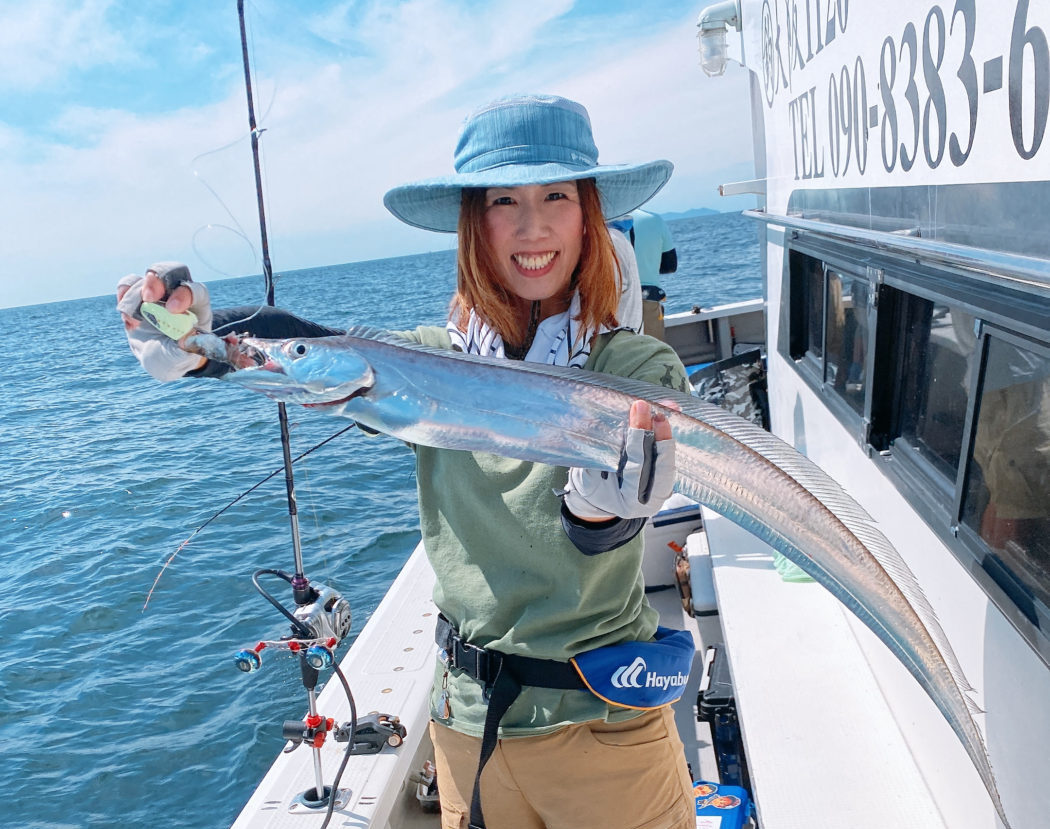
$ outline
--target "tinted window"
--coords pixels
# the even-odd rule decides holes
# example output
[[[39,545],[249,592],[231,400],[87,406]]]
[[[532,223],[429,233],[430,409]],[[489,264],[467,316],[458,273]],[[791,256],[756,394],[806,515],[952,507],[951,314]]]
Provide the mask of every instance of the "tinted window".
[[[819,259],[797,251],[791,251],[789,260],[790,266],[790,280],[792,300],[790,304],[789,351],[791,358],[797,360],[807,357],[819,363],[823,353],[824,293],[824,263]]]
[[[822,263],[818,260],[811,257],[802,257],[805,261],[804,268],[805,289],[807,298],[806,333],[806,352],[819,359],[823,352],[824,294],[824,272]]]
[[[1041,612],[1018,602],[1033,620],[1050,606],[1050,361],[1046,356],[994,337],[989,337],[964,503],[962,520],[991,548],[994,565],[1006,570],[1041,607]]]
[[[869,285],[867,281],[828,269],[827,277],[826,359],[823,379],[859,414],[863,414],[866,354],[869,348],[868,303]]]
[[[791,306],[789,340],[790,357],[805,364],[805,373],[816,372],[813,378],[826,389],[833,390],[856,414],[864,416],[866,357],[870,348],[869,303],[870,285],[867,279],[831,267],[820,258],[792,250],[790,257]]]
[[[900,394],[898,434],[953,485],[956,478],[962,446],[976,340],[973,317],[955,308],[901,292],[903,353],[899,377],[895,384]]]

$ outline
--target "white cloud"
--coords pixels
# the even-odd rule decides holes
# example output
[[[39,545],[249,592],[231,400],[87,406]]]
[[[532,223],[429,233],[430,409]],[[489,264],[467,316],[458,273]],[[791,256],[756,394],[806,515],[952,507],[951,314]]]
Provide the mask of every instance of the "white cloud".
[[[109,0],[36,0],[32,2],[6,2],[0,9],[0,87],[25,91],[49,85],[72,71],[121,60],[130,50],[126,38],[111,26],[106,16],[113,3]]]
[[[705,194],[696,192],[696,171],[727,167],[750,159],[750,134],[747,122],[747,76],[743,70],[711,80],[697,66],[696,45],[689,25],[681,25],[626,49],[624,39],[604,38],[588,56],[557,54],[537,67],[535,59],[490,80],[485,79],[488,63],[503,58],[501,49],[481,50],[479,72],[465,73],[435,90],[428,82],[435,70],[428,64],[400,77],[381,59],[379,73],[364,79],[337,65],[281,90],[266,139],[275,212],[287,212],[288,230],[305,231],[308,224],[337,227],[375,217],[383,193],[397,183],[451,172],[452,150],[462,118],[471,107],[499,94],[530,89],[560,93],[581,101],[589,108],[604,162],[613,162],[668,157],[679,169],[664,197],[669,209],[685,209],[713,196],[713,184]],[[305,199],[316,200],[314,210]]]
[[[751,158],[745,71],[710,80],[697,67],[691,17],[644,38],[623,30],[625,19],[606,20],[602,31],[559,21],[568,3],[557,0],[535,5],[507,2],[474,7],[470,15],[446,1],[416,0],[354,18],[354,29],[341,28],[346,7],[313,24],[336,46],[364,36],[374,47],[368,60],[327,54],[325,64],[304,53],[271,54],[255,87],[265,165],[265,186],[275,267],[281,270],[447,248],[452,238],[409,229],[390,217],[381,204],[383,192],[397,183],[451,172],[454,140],[466,111],[496,96],[516,91],[545,91],[573,97],[588,106],[604,163],[667,157],[676,163],[675,177],[653,203],[658,210],[680,210],[699,205],[719,206],[713,192],[719,169],[738,169]],[[79,140],[68,146],[0,127],[0,178],[16,198],[0,200],[0,306],[105,293],[122,274],[161,259],[180,258],[207,276],[206,259],[228,276],[260,270],[233,233],[215,227],[240,223],[257,247],[256,209],[243,94],[238,78],[223,101],[149,118],[113,109],[67,108],[58,118]]]

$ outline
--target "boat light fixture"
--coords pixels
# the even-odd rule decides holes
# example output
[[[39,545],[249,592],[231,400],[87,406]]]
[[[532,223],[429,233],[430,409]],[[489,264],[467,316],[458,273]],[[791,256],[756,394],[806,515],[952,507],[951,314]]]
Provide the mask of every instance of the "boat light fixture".
[[[741,29],[739,0],[726,0],[706,8],[700,13],[697,24],[701,67],[706,75],[713,77],[723,75],[728,59],[727,33],[731,26],[738,33]]]

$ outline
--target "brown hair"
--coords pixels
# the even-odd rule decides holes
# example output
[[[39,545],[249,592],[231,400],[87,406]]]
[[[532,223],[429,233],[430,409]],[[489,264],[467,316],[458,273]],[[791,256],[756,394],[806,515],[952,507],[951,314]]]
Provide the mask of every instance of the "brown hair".
[[[450,317],[465,331],[471,308],[486,322],[498,331],[505,343],[519,346],[525,341],[528,322],[516,310],[519,300],[495,275],[499,272],[485,232],[484,219],[486,204],[484,188],[463,188],[459,221],[457,290],[451,302]],[[622,275],[601,209],[600,197],[594,179],[579,179],[577,185],[582,210],[584,232],[579,262],[567,289],[566,303],[574,289],[579,290],[581,330],[595,330],[601,325],[615,328],[617,310],[622,289]]]

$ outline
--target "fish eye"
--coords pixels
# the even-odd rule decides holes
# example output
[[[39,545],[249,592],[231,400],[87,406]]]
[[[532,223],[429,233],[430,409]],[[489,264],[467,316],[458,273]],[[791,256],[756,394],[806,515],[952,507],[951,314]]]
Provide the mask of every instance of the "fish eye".
[[[296,357],[303,357],[308,353],[309,349],[306,343],[300,341],[296,341],[288,345],[288,350],[291,356]]]

